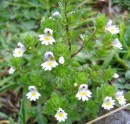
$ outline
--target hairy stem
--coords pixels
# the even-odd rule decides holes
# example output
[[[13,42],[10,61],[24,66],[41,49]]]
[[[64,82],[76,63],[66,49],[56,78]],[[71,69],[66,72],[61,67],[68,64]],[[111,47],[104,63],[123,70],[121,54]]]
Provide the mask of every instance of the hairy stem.
[[[71,51],[71,44],[69,36],[69,25],[67,13],[67,1],[65,4],[65,14],[66,24],[65,29],[66,31],[67,43],[69,47],[69,51]]]

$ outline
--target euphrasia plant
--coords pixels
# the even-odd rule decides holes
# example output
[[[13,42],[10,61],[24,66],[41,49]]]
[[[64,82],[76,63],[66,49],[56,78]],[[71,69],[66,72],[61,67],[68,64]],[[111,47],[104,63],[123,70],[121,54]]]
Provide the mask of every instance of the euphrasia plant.
[[[27,118],[34,117],[39,124],[43,123],[48,123],[48,120],[52,122],[59,123],[71,124],[76,121],[84,123],[86,122],[86,118],[93,119],[97,117],[97,113],[100,107],[109,110],[114,107],[114,105],[118,103],[124,105],[126,102],[122,92],[120,94],[115,87],[107,82],[110,81],[114,78],[115,71],[109,64],[115,54],[117,54],[123,48],[118,38],[118,33],[120,32],[119,27],[113,24],[111,20],[107,19],[104,14],[98,14],[96,18],[91,21],[94,25],[94,30],[88,30],[81,32],[81,29],[75,26],[80,24],[82,20],[81,17],[85,14],[85,10],[75,9],[74,11],[74,6],[72,6],[70,2],[59,2],[59,7],[60,11],[55,13],[49,18],[47,17],[43,20],[41,20],[41,27],[39,32],[39,36],[36,38],[30,35],[26,36],[21,43],[18,43],[18,48],[15,48],[13,52],[13,57],[11,61],[12,65],[9,71],[10,74],[16,74],[16,83],[20,86],[22,86],[24,90],[20,116],[22,121],[26,121]],[[38,104],[34,106],[30,104],[29,105],[30,101],[34,101]],[[83,42],[78,46],[78,42]],[[22,113],[23,108],[25,112]],[[25,115],[27,115],[25,120]]]

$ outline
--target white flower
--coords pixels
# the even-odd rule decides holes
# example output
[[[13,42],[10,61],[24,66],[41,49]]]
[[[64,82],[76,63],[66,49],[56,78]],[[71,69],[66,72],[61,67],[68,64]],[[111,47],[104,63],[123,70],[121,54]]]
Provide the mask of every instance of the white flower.
[[[62,55],[59,59],[59,63],[62,64],[64,64],[65,61],[63,56]]]
[[[31,101],[36,101],[37,98],[38,100],[40,95],[41,96],[40,94],[35,87],[36,86],[29,86],[28,90],[29,89],[30,90],[29,93],[26,94],[28,100],[29,98],[30,100]]]
[[[46,34],[40,35],[39,34],[39,39],[41,42],[41,44],[49,45],[50,44],[54,44],[52,43],[56,41],[55,40],[52,35],[53,34],[53,30],[48,28],[45,28],[44,33]]]
[[[112,34],[116,34],[120,32],[119,28],[115,25],[112,26],[112,20],[110,20],[107,24],[105,28],[105,29],[111,33]]]
[[[51,35],[47,35],[46,34],[42,35],[39,35],[40,39],[39,39],[41,42],[41,44],[49,45],[50,44],[54,44],[52,43],[56,41],[54,39]]]
[[[53,34],[53,30],[49,28],[45,28],[44,33],[47,34],[52,35]]]
[[[46,52],[45,54],[45,58],[49,60],[55,59],[54,58],[54,57],[53,53],[49,51],[50,52]]]
[[[125,100],[124,96],[121,96],[116,98],[121,106],[126,104],[126,98]]]
[[[23,56],[24,50],[21,48],[15,48],[13,52],[13,56],[16,57],[22,57]]]
[[[28,90],[32,91],[30,90],[36,90],[36,87],[34,86],[29,86],[28,89]]]
[[[91,97],[92,92],[91,94],[90,90],[88,90],[88,86],[85,84],[81,84],[79,88],[78,93],[77,92],[76,96],[78,99],[78,100],[82,99],[84,102],[85,100],[88,101],[89,97]]]
[[[25,46],[21,43],[19,41],[18,46],[20,48],[15,48],[13,52],[13,56],[16,57],[22,57],[24,52],[26,51],[26,50]]]
[[[61,16],[59,12],[57,11],[55,12],[54,12],[52,16],[54,17],[55,16]]]
[[[19,48],[21,48],[25,49],[25,46],[20,42],[17,44]]]
[[[109,96],[105,97],[104,101],[102,105],[103,108],[109,110],[115,106],[112,105],[115,105],[115,100],[112,100],[112,97],[107,97]]]
[[[59,108],[55,116],[55,117],[59,122],[64,121],[67,119],[67,112],[66,114],[62,108]]]
[[[13,74],[15,72],[15,68],[13,67],[11,67],[8,72],[10,73],[8,74]]]
[[[119,49],[123,49],[122,46],[122,45],[117,38],[112,42],[112,46],[117,47]]]
[[[121,106],[126,104],[126,99],[124,98],[123,91],[121,92],[117,92],[115,95],[116,98]]]
[[[49,60],[41,64],[43,70],[44,68],[45,72],[46,70],[50,70],[49,71],[53,69],[51,68],[54,68],[59,65],[58,64],[55,60]]]
[[[113,78],[118,78],[120,76],[116,73],[114,73]]]

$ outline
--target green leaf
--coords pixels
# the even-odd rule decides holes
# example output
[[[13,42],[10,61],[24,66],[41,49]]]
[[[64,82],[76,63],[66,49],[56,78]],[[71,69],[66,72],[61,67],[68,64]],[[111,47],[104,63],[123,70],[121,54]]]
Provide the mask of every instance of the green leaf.
[[[26,123],[27,119],[28,121],[28,116],[30,116],[29,112],[31,109],[30,101],[28,99],[27,101],[26,92],[23,92],[23,98],[21,100],[20,112],[19,113],[18,124],[21,124]]]
[[[96,96],[96,101],[100,103],[100,104],[103,103],[104,98],[107,96],[109,96],[114,97],[115,95],[116,90],[115,87],[107,84],[102,84],[101,87],[97,87],[96,89],[96,93],[95,96],[96,94],[95,98]]]
[[[130,90],[130,84],[128,83],[126,83],[125,86],[126,89]]]
[[[67,117],[67,120],[65,120],[65,124],[72,124],[72,122],[71,118]]]
[[[43,113],[54,116],[55,115],[57,111],[60,107],[63,108],[66,106],[66,102],[65,99],[59,96],[54,92],[53,92],[50,99],[47,101],[44,107]]]
[[[15,124],[14,120],[10,117],[4,113],[0,112],[0,116],[1,116],[8,119],[10,123],[11,124]]]
[[[130,91],[128,92],[123,96],[125,97],[127,101],[130,101]]]
[[[125,84],[126,80],[125,82],[125,78],[121,78],[117,79],[117,82],[121,84]]]
[[[12,58],[11,60],[12,66],[16,68],[16,69],[20,69],[20,67],[23,63],[24,65],[24,60],[21,58],[15,57],[17,58]]]
[[[69,110],[69,114],[68,112],[69,118],[73,121],[80,121],[80,114],[78,113],[76,109],[73,109]],[[68,120],[68,119],[67,118],[67,120]]]
[[[29,35],[25,37],[24,40],[24,44],[27,50],[28,49],[34,49],[34,45],[35,46],[37,42],[37,40],[33,39],[35,38]]]
[[[109,81],[113,78],[114,70],[111,68],[109,67],[105,70],[104,71],[102,78],[104,81],[105,82]]]
[[[25,123],[25,119],[26,121],[25,116],[25,111],[24,104],[24,100],[22,98],[21,102],[20,111],[18,121],[19,124]]]
[[[87,78],[86,73],[82,72],[79,72],[79,73],[76,78],[78,82],[82,82],[82,84],[87,82]]]
[[[9,116],[9,120],[10,124],[15,124],[14,120],[10,117]]]
[[[42,107],[39,103],[36,108],[36,120],[38,123],[39,124],[46,124],[47,123],[47,119],[43,116],[42,111]]]
[[[104,28],[107,22],[107,19],[104,14],[100,14],[100,12],[97,17],[96,17],[94,21],[96,28],[96,30],[100,32],[105,30],[104,29]]]
[[[130,26],[128,24],[124,35],[123,43],[127,48],[130,44],[129,40],[130,38]]]
[[[98,107],[97,103],[93,100],[89,100],[87,103],[86,109],[86,113],[88,116],[90,120],[91,120],[97,117]]]
[[[129,81],[130,79],[130,70],[128,70],[125,74],[125,79]]]
[[[115,89],[125,89],[125,85],[123,84],[116,83],[113,85],[117,88]]]
[[[14,84],[9,84],[5,86],[2,86],[1,90],[0,88],[0,93],[4,92],[9,89],[14,89],[18,87],[20,85],[18,84],[14,83],[16,84],[12,83]]]

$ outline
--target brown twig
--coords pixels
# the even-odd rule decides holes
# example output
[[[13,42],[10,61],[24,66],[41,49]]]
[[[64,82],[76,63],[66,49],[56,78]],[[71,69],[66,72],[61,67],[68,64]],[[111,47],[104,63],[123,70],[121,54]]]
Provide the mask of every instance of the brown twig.
[[[71,59],[72,58],[78,54],[83,48],[83,46],[81,46],[81,48],[76,52],[71,55]]]
[[[110,112],[106,114],[95,119],[89,122],[85,123],[86,124],[91,124],[106,117],[112,114],[114,114],[114,113],[119,111],[129,106],[130,106],[130,103],[127,104],[121,107]]]

